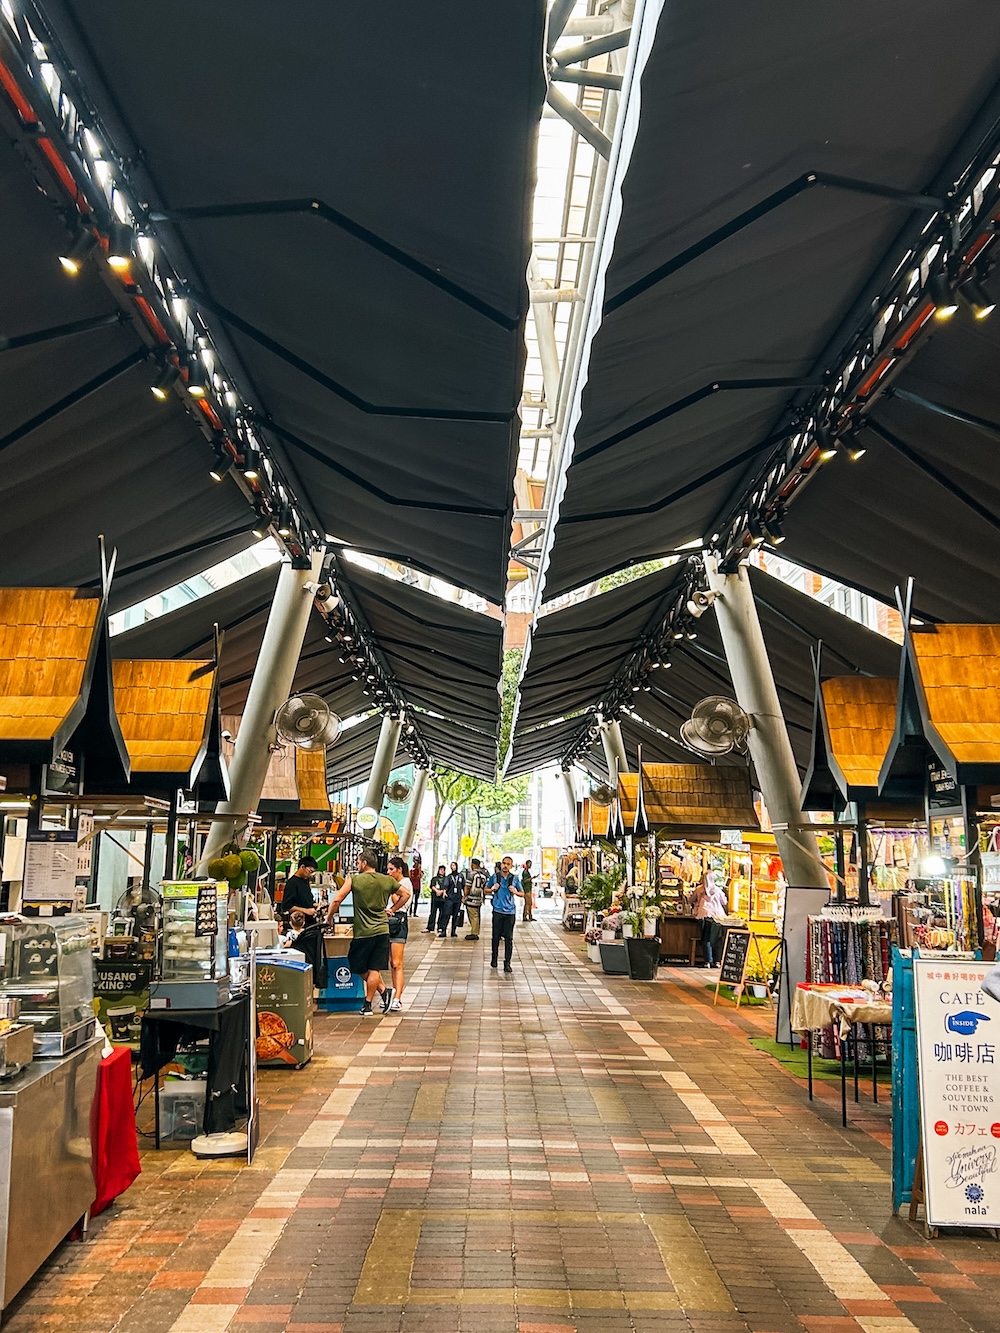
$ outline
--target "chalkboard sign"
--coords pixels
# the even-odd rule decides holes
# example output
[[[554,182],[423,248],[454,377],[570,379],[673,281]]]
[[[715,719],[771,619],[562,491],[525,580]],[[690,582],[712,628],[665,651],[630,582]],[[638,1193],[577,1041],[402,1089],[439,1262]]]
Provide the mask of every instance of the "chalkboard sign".
[[[747,966],[751,934],[750,930],[730,928],[726,936],[720,970],[720,983],[737,986],[742,985]]]
[[[217,911],[217,887],[213,885],[199,885],[197,895],[195,925],[195,937],[208,937],[213,936],[218,932]]]

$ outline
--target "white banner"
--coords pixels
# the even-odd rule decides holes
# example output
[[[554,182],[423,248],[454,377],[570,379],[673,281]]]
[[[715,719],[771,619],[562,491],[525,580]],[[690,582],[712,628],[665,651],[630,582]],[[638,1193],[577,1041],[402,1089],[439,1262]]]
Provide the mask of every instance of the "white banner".
[[[981,983],[992,964],[941,958],[914,958],[913,963],[927,1226],[932,1227],[1000,1227],[1000,1005],[981,990]]]

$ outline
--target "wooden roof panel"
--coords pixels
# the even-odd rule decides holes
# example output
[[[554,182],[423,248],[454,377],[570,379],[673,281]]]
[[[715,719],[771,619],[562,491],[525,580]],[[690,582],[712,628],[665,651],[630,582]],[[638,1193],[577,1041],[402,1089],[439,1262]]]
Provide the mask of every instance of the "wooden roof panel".
[[[929,722],[959,763],[1000,764],[1000,625],[953,624],[913,633],[910,640],[925,700]]]
[[[215,663],[186,660],[115,660],[112,665],[116,711],[134,771],[176,773],[179,778],[189,774],[197,760],[206,736],[209,711],[213,706],[216,678]]]
[[[295,772],[299,803],[301,808],[308,811],[329,810],[330,804],[326,781],[326,753],[324,749],[310,750],[297,749],[295,753]]]
[[[759,822],[754,809],[748,771],[738,767],[717,767],[701,764],[643,764],[643,796],[647,819],[650,825],[706,826],[759,828]],[[619,774],[619,797],[624,824],[627,831],[634,820],[638,786],[638,774]]]
[[[76,589],[52,588],[0,588],[0,740],[48,740],[54,736],[79,698],[102,603],[98,597],[81,596]]]
[[[895,731],[898,684],[897,679],[852,676],[830,678],[822,683],[821,689],[832,760],[837,764],[850,787],[877,787],[880,770]]]

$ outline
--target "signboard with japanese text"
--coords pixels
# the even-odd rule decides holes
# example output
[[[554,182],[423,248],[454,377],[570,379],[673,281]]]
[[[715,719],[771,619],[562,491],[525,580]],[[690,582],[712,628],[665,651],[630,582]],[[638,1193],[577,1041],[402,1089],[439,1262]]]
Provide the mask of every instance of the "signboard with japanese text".
[[[914,957],[913,963],[927,1226],[932,1227],[1000,1227],[1000,1005],[982,990],[982,981],[992,964],[955,959]]]

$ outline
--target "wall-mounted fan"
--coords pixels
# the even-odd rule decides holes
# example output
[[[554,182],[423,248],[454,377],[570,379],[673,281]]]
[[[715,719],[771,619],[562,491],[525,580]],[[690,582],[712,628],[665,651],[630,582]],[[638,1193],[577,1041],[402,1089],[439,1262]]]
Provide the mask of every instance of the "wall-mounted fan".
[[[680,734],[683,744],[695,753],[707,757],[718,757],[736,751],[745,752],[751,723],[750,719],[733,699],[723,696],[708,696],[695,706],[690,720],[681,725]]]
[[[410,784],[398,779],[389,784],[386,789],[385,794],[389,801],[398,804],[405,802],[409,798],[412,789]]]
[[[324,700],[316,694],[306,693],[292,696],[281,705],[275,714],[274,723],[278,736],[284,741],[305,750],[324,749],[335,742],[339,734],[341,719],[332,712]]]
[[[598,783],[591,791],[590,795],[593,802],[597,805],[603,807],[608,807],[615,796],[614,790],[606,783]]]

